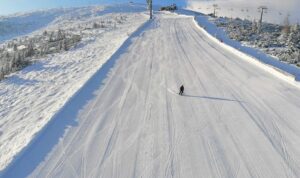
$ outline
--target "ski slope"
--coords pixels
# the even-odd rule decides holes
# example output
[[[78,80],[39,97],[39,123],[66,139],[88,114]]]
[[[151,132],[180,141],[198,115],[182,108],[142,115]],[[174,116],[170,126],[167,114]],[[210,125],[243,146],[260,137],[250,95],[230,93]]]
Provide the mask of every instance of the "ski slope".
[[[300,102],[300,89],[289,84],[231,52],[224,49],[214,42],[196,27],[191,17],[171,14],[157,14],[154,20],[141,27],[119,50],[110,60],[62,110],[28,149],[4,172],[3,177],[93,177],[202,177],[300,177],[300,122],[299,118]],[[77,108],[81,95],[94,93],[92,99],[83,103],[85,107]],[[176,95],[181,84],[185,85],[185,96]],[[104,82],[100,77],[108,73]],[[79,109],[79,114],[75,114],[74,108]],[[89,84],[95,88],[90,89]]]
[[[45,30],[50,31],[54,31],[59,29],[69,31],[75,34],[80,34],[82,38],[81,42],[68,51],[58,53],[44,56],[33,59],[33,63],[22,70],[11,74],[4,79],[0,81],[0,177],[2,172],[37,136],[40,132],[53,118],[56,114],[99,69],[114,53],[133,32],[149,19],[146,13],[146,7],[143,5],[125,3],[120,5],[82,7],[70,9],[64,13],[60,10],[53,9],[48,11],[42,11],[37,14],[45,14],[42,16],[51,16],[57,12],[58,17],[44,28],[38,29],[27,35],[32,37],[42,34]],[[91,29],[83,29],[104,20],[105,28]],[[23,14],[34,21],[39,21],[40,17],[35,13]],[[120,16],[124,20],[118,20],[118,24],[113,24]],[[83,28],[76,28],[81,25]],[[3,62],[0,58],[0,63]]]

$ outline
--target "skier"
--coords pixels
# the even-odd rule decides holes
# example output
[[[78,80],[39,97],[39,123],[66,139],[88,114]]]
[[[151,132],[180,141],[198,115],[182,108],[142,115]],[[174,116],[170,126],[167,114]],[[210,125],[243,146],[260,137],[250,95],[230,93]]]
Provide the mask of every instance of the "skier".
[[[182,85],[181,84],[179,95],[183,95],[184,90],[184,86]]]

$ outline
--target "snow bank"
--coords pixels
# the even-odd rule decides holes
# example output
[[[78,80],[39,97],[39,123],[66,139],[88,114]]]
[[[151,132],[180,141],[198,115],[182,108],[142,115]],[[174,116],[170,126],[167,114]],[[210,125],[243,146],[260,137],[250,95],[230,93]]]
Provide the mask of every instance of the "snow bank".
[[[225,33],[219,29],[213,24],[208,21],[207,17],[203,16],[196,16],[194,19],[195,24],[198,26],[201,31],[202,31],[215,42],[220,44],[224,49],[231,51],[242,57],[252,63],[272,73],[278,77],[294,85],[299,86],[299,83],[295,82],[300,80],[300,70],[296,67],[279,61],[256,49],[244,46],[242,46],[240,42],[229,39]]]
[[[90,37],[82,40],[84,41],[75,49],[58,54],[52,55],[39,60],[34,64],[12,75],[6,79],[0,82],[0,151],[0,171],[9,165],[15,156],[17,154],[29,144],[32,140],[60,109],[101,67],[136,29],[148,19],[144,13],[146,9],[143,7],[136,7],[132,5],[125,5],[120,11],[126,18],[126,22],[119,24],[117,28],[111,28],[103,30],[97,30],[93,31]],[[74,16],[79,20],[73,19],[75,24],[80,20],[85,21],[89,21],[98,16],[106,16],[108,19],[116,17],[115,9],[120,9],[121,5],[110,9],[105,7],[105,14],[102,7],[77,8],[77,12],[80,12],[80,16]],[[46,28],[52,29],[58,26],[57,24],[75,25],[69,24],[71,15],[61,16]]]
[[[247,60],[252,63],[259,66],[264,69],[272,73],[278,77],[294,85],[299,86],[299,82],[294,82],[300,80],[300,69],[292,65],[287,64],[280,61],[260,51],[260,50],[245,46],[243,46],[240,42],[230,39],[225,32],[209,21],[208,16],[199,13],[188,11],[181,10],[180,13],[187,15],[194,15],[194,21],[201,31],[202,31],[215,42],[222,46],[225,49],[233,52]]]

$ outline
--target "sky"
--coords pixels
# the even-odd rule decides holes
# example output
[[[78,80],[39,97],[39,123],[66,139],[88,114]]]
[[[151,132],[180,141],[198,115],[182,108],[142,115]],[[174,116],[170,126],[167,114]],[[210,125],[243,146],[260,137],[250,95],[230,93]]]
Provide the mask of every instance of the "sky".
[[[145,0],[0,0],[0,15],[5,15],[20,12],[30,11],[38,9],[43,9],[61,7],[68,7],[85,6],[99,4],[123,3],[131,1],[134,2],[144,3],[147,1]],[[153,0],[154,5],[155,4],[162,4],[164,5],[174,3],[180,4],[182,6],[184,5],[186,1],[184,0]]]

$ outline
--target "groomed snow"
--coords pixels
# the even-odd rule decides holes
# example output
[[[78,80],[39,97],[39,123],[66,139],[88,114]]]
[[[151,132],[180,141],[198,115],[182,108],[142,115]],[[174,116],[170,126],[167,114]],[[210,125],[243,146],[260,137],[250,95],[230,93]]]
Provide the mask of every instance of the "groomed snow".
[[[36,140],[3,175],[7,177],[84,177],[220,177],[300,177],[300,122],[299,118],[300,98],[300,89],[243,58],[245,57],[226,49],[214,41],[198,28],[191,17],[166,13],[156,15],[154,20],[147,23],[134,34],[72,99],[59,113]],[[186,89],[184,96],[177,96],[178,88],[183,83]],[[109,74],[102,84],[105,73]]]
[[[3,170],[12,160],[17,153],[24,149],[59,110],[86,82],[111,56],[136,29],[146,21],[145,9],[144,6],[125,5],[118,5],[116,6],[102,7],[95,6],[82,8],[78,8],[71,10],[65,10],[65,14],[57,10],[50,10],[51,17],[54,12],[60,12],[59,17],[55,19],[45,28],[33,32],[32,35],[43,32],[43,30],[63,28],[79,25],[82,22],[90,21],[91,23],[99,17],[103,17],[109,20],[121,14],[126,17],[126,22],[123,22],[115,28],[93,30],[89,38],[84,39],[77,47],[69,51],[39,59],[32,65],[16,73],[11,75],[6,79],[0,82],[0,166],[0,170]],[[33,17],[31,15],[31,19],[39,20],[39,16]],[[46,16],[48,11],[41,13]]]

